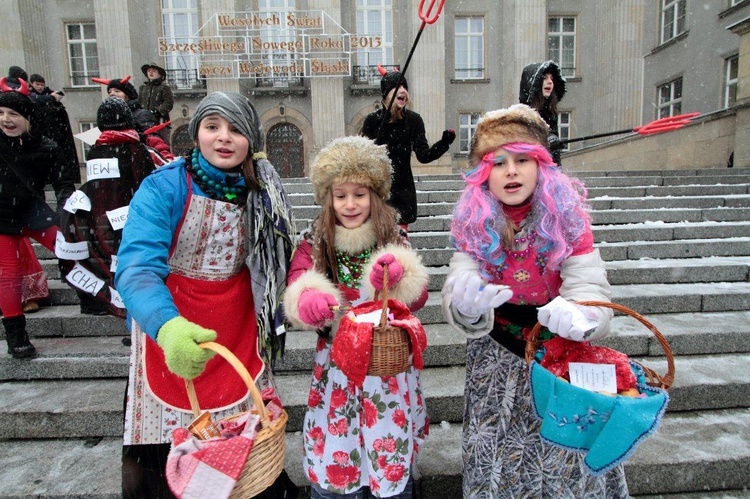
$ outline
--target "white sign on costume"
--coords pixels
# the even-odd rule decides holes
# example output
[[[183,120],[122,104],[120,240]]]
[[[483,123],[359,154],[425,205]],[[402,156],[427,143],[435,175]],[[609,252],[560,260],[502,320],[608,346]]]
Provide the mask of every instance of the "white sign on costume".
[[[97,158],[86,161],[87,173],[87,181],[96,180],[115,178],[120,178],[119,163],[118,158]]]
[[[91,202],[87,195],[83,191],[77,190],[68,198],[64,206],[64,209],[69,212],[75,214],[77,210],[91,211]]]
[[[106,211],[107,216],[113,229],[118,230],[123,228],[128,217],[129,211],[129,206],[124,206],[110,211]]]
[[[84,241],[83,242],[71,243],[66,242],[62,233],[58,232],[56,237],[55,248],[55,254],[59,259],[68,260],[81,260],[89,258],[88,243]]]
[[[70,273],[66,275],[66,280],[77,288],[89,293],[95,296],[100,291],[105,284],[105,282],[94,275],[79,264],[77,262],[76,264]]]

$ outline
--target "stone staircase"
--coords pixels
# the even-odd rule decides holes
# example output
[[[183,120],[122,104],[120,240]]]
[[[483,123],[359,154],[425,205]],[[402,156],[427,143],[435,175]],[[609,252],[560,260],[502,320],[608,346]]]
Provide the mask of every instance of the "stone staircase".
[[[667,338],[676,357],[676,377],[667,414],[658,432],[644,443],[625,465],[631,494],[652,497],[748,497],[750,463],[750,169],[676,171],[588,172],[577,174],[587,185],[593,210],[595,238],[607,264],[614,300],[647,316]],[[120,343],[126,331],[122,320],[80,315],[75,293],[60,281],[55,259],[45,249],[36,250],[50,277],[51,306],[28,317],[28,329],[41,355],[31,362],[13,360],[2,347],[0,366],[0,497],[119,498],[123,399],[129,350]],[[461,468],[460,448],[465,352],[465,340],[445,324],[440,311],[439,296],[452,252],[448,240],[452,208],[464,183],[458,175],[418,176],[420,219],[410,227],[410,239],[430,269],[430,299],[418,315],[426,327],[429,339],[423,382],[433,428],[420,456],[418,492],[422,498],[460,498]],[[295,483],[307,485],[301,470],[301,425],[308,392],[314,335],[290,331],[285,360],[278,365],[278,386],[289,411],[286,466]],[[663,373],[667,370],[664,354],[653,335],[633,319],[618,315],[613,322],[613,335],[602,343],[617,349]],[[295,206],[299,229],[317,214],[309,182],[290,179],[285,183]]]

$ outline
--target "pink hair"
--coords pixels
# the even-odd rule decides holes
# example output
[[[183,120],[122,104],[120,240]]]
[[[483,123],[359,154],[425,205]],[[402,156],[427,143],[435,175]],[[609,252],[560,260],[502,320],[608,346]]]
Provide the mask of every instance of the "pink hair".
[[[526,153],[538,162],[537,185],[530,199],[532,206],[527,218],[528,231],[536,231],[536,248],[539,253],[545,252],[551,269],[558,270],[562,261],[572,254],[574,244],[590,227],[591,219],[586,201],[586,191],[581,182],[562,173],[543,146],[517,142],[503,145],[502,148],[511,153]],[[494,165],[492,161],[483,159],[478,165],[464,174],[466,186],[454,210],[451,231],[451,242],[457,250],[468,254],[479,263],[486,278],[492,279],[487,270],[500,266],[506,257],[502,234],[507,230],[509,219],[503,211],[502,205],[488,189],[489,174]]]

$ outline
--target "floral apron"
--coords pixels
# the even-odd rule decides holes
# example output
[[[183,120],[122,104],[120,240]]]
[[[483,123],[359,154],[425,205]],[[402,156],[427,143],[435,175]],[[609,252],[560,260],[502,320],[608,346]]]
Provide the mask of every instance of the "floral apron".
[[[244,262],[246,254],[244,243],[246,228],[245,207],[189,194],[182,220],[178,225],[168,261],[171,271],[166,282],[181,316],[217,332],[217,342],[225,346],[241,360],[255,380],[264,371],[264,365],[258,354],[258,338],[249,271]],[[161,348],[132,321],[133,340],[126,407],[124,445],[170,443],[172,430],[189,424],[193,419],[183,379],[171,373],[166,366]],[[217,355],[207,363],[205,370],[194,382],[201,408],[210,410],[219,418],[249,409],[251,404],[247,388],[231,366]]]

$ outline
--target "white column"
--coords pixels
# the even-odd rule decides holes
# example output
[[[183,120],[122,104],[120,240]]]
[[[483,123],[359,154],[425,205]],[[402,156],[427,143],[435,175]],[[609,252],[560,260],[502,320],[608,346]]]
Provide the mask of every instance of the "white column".
[[[310,79],[312,113],[313,151],[313,156],[331,140],[345,135],[344,90],[342,77],[314,77]],[[311,10],[322,10],[337,23],[341,23],[340,0],[311,0],[308,5]]]
[[[7,67],[15,65],[25,68],[26,62],[24,55],[24,40],[27,35],[23,33],[21,17],[19,5],[23,0],[0,0],[0,11],[3,17],[3,32],[0,38],[0,76],[7,76]]]
[[[100,77],[105,79],[122,78],[130,74],[134,87],[138,88],[139,75],[133,73],[134,69],[132,63],[131,55],[132,51],[129,19],[128,12],[128,2],[120,0],[99,0],[93,2],[96,30]],[[106,87],[102,87],[102,96],[106,98]]]
[[[218,13],[231,13],[235,11],[234,0],[203,0],[199,2],[201,14],[200,23],[205,26],[199,35],[204,36],[213,36],[218,35],[217,25],[214,18],[210,23],[206,22]],[[207,92],[210,93],[218,91],[239,92],[239,79],[235,78],[225,79],[211,78],[207,78]]]

